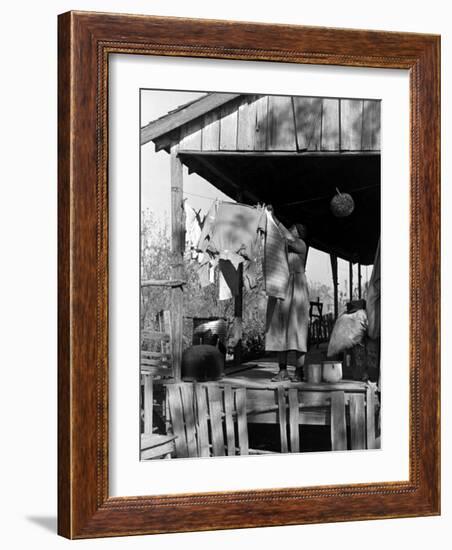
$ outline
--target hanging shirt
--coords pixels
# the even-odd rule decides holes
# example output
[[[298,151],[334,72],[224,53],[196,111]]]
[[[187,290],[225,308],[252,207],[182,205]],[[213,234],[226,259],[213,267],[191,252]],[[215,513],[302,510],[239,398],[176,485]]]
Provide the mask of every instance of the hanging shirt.
[[[197,250],[204,254],[203,263],[214,260],[219,261],[220,270],[219,281],[219,300],[225,300],[238,295],[239,279],[238,266],[243,263],[243,273],[245,282],[248,288],[253,288],[256,284],[256,262],[258,258],[258,248],[260,236],[265,229],[266,221],[263,207],[254,207],[237,203],[214,201],[206,216],[198,243]],[[203,269],[199,273],[204,283]]]
[[[185,222],[185,250],[189,258],[196,260],[201,258],[197,248],[202,229],[202,222],[200,212],[200,210],[196,211],[191,205],[190,206],[185,198],[184,202]]]
[[[264,209],[260,207],[254,207],[237,203],[215,201],[207,214],[198,244],[198,251],[207,252],[222,259],[231,261],[235,268],[245,260],[255,261],[257,257],[257,242],[260,232],[264,232],[266,223]]]

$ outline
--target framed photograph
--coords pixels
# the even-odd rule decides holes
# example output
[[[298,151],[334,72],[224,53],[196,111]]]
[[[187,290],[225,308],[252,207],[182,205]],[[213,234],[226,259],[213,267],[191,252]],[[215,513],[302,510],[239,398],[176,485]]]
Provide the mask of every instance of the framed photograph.
[[[440,307],[439,36],[81,12],[59,15],[59,374],[59,534],[79,538],[435,515],[440,513],[439,329]]]

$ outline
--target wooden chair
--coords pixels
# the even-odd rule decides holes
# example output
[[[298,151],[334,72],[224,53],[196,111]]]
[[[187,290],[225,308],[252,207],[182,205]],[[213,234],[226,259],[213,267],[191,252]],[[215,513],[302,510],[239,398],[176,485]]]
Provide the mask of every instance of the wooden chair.
[[[213,383],[173,383],[167,384],[168,400],[171,423],[176,438],[175,443],[177,457],[197,457],[243,455],[249,454],[246,408],[246,388],[234,388],[228,384]]]
[[[172,435],[154,433],[154,385],[153,376],[147,372],[141,373],[143,422],[144,427],[140,442],[140,459],[144,460],[170,458],[175,455],[175,442],[176,436]]]
[[[165,310],[158,313],[155,320],[155,330],[145,329],[141,331],[141,372],[150,374],[154,376],[173,377],[172,339],[170,312]]]
[[[323,304],[318,297],[316,301],[310,301],[309,316],[309,340],[311,344],[315,343],[318,349],[320,343],[324,341],[323,332]]]
[[[143,419],[144,428],[141,434],[140,447],[140,459],[145,460],[161,458],[171,458],[175,453],[175,442],[176,436],[171,435],[153,433],[153,412],[154,405],[153,401],[154,387],[152,375],[148,373],[142,373],[141,377],[143,389],[142,397]]]
[[[162,311],[157,314],[155,321],[155,330],[142,330],[141,335],[141,350],[140,369],[142,392],[142,403],[144,427],[144,434],[148,435],[153,433],[153,400],[154,396],[153,387],[153,379],[157,376],[166,378],[173,375],[172,351],[171,328],[171,319],[169,311]]]

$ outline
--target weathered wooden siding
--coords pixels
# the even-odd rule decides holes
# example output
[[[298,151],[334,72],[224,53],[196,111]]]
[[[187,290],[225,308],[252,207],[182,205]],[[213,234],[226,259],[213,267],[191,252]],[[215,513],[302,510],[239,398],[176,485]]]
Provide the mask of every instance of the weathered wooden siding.
[[[309,98],[293,97],[295,114],[298,150],[304,150],[313,151],[320,150],[321,136],[321,128],[323,99],[317,98]]]
[[[188,123],[180,128],[180,150],[209,151],[330,151],[380,151],[380,102],[376,100],[343,99],[277,96],[243,95]]]
[[[280,151],[285,150],[292,151],[296,151],[296,132],[293,106],[291,97],[287,96],[269,96],[267,113],[268,127],[267,150]]]

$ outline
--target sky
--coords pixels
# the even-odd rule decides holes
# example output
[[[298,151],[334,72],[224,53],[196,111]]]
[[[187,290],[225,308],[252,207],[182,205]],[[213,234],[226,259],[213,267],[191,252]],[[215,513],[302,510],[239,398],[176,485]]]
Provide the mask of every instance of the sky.
[[[153,141],[141,146],[141,204],[142,210],[148,209],[158,218],[169,219],[170,211],[170,155],[163,150],[156,153]],[[141,90],[141,127],[162,116],[181,105],[201,97],[204,93],[161,90]],[[184,185],[184,197],[193,208],[206,212],[215,198],[232,200],[213,186],[207,181],[196,174],[188,174],[187,168],[184,167],[183,181]],[[329,255],[310,247],[306,269],[308,280],[332,286],[332,275]],[[340,290],[348,291],[349,263],[339,259],[338,264],[338,277]],[[363,266],[362,271],[362,281],[363,285],[371,276],[371,267]],[[354,265],[354,281],[357,281],[357,266]]]

